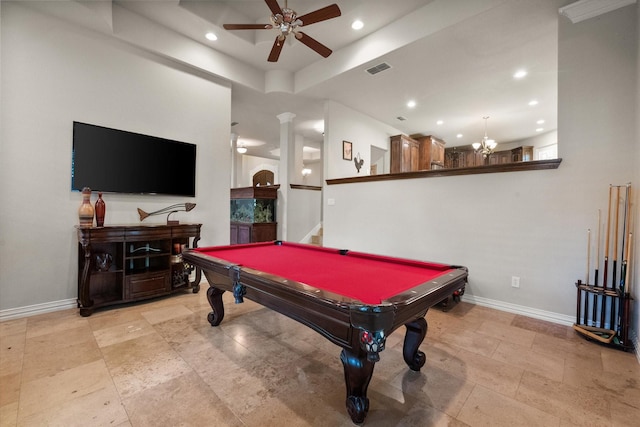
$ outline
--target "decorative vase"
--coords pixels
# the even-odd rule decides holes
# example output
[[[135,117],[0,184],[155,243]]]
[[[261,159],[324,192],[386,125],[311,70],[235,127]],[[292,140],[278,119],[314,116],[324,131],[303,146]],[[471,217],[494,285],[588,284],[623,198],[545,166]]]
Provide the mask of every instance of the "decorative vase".
[[[108,271],[111,266],[113,259],[112,255],[108,253],[97,253],[95,257],[95,261],[96,269],[103,272]]]
[[[98,198],[95,203],[95,211],[96,225],[101,228],[104,224],[105,213],[106,209],[106,205],[103,199],[102,198],[102,192],[98,192]]]
[[[94,209],[90,202],[91,190],[89,187],[84,187],[82,191],[82,195],[83,199],[82,203],[78,211],[79,217],[79,223],[81,227],[91,227],[93,224]]]

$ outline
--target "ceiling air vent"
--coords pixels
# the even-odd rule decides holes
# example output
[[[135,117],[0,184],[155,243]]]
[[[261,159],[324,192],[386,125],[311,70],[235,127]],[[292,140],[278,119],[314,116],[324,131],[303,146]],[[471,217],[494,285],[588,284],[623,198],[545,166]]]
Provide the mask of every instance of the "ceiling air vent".
[[[384,62],[377,65],[366,70],[366,72],[372,75],[373,75],[391,68],[391,66]]]

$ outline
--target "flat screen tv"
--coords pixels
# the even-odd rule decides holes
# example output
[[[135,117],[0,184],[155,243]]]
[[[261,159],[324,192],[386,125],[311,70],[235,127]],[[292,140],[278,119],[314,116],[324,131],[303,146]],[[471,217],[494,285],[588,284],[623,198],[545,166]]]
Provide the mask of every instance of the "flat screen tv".
[[[72,190],[81,191],[83,187],[89,187],[93,191],[112,193],[159,194],[195,197],[196,161],[196,145],[187,143],[89,124],[73,121],[72,179]]]

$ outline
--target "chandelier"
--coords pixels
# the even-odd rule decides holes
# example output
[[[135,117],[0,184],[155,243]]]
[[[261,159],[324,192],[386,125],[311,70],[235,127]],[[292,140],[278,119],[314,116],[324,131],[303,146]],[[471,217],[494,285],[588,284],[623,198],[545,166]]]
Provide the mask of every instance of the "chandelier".
[[[496,141],[488,138],[487,133],[487,121],[490,116],[484,116],[483,118],[485,121],[485,134],[481,142],[476,142],[472,144],[473,149],[477,152],[482,152],[483,158],[487,158],[488,156],[492,154],[497,145]]]

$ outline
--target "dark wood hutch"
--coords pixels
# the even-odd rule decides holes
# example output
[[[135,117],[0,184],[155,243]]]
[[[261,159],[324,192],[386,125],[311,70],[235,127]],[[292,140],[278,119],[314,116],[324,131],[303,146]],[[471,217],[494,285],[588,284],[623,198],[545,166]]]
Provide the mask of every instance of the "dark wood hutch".
[[[81,316],[90,316],[95,308],[146,299],[169,294],[187,289],[198,292],[201,275],[200,269],[195,269],[195,279],[190,279],[194,268],[182,261],[182,250],[191,247],[195,248],[200,237],[201,224],[185,224],[171,225],[159,224],[157,225],[122,225],[99,227],[90,227],[76,226],[78,243],[78,296],[77,303]]]
[[[396,173],[411,172],[423,170],[442,169],[445,165],[445,142],[431,135],[414,138],[403,134],[390,137],[391,154],[390,155],[390,173]]]
[[[276,204],[279,185],[270,185],[266,186],[258,186],[230,189],[230,244],[239,244],[277,240]]]

